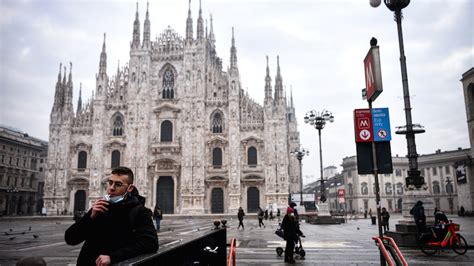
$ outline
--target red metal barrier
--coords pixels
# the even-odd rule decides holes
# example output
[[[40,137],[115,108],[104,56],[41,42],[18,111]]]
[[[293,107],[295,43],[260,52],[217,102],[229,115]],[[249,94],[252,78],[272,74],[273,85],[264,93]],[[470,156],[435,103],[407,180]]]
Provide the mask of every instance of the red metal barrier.
[[[395,265],[397,262],[393,261],[392,258],[388,252],[385,245],[389,245],[393,247],[396,253],[398,258],[403,265],[404,266],[408,266],[407,262],[406,261],[398,247],[393,238],[384,236],[382,240],[379,236],[375,236],[371,238],[376,241],[376,245],[378,246],[382,253],[388,265],[391,266]],[[386,244],[383,240],[390,242]]]
[[[228,266],[235,266],[236,264],[236,239],[234,238],[232,238],[231,241],[229,253],[228,260]]]
[[[382,253],[384,257],[386,262],[387,262],[389,266],[394,266],[394,264],[390,257],[390,256],[387,251],[383,242],[381,238],[380,240],[380,237],[376,236],[378,237],[372,237],[372,239],[376,241],[376,245],[378,246]]]

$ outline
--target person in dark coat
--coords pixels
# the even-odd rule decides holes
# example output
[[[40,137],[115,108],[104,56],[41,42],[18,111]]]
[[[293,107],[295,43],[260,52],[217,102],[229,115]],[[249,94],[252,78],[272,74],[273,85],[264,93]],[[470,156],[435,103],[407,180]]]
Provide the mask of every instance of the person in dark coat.
[[[264,216],[265,220],[268,220],[269,214],[268,213],[268,209],[266,209],[264,213]]]
[[[264,210],[263,212],[262,208],[259,207],[258,216],[257,216],[259,223],[259,228],[261,228],[262,224],[265,229],[265,224],[263,222],[264,214]]]
[[[237,214],[239,222],[238,228],[239,230],[241,225],[243,230],[244,230],[244,226],[243,221],[245,214],[242,208],[243,207],[239,207],[238,214]]]
[[[390,215],[387,211],[385,207],[383,207],[380,216],[381,214],[381,225],[383,226],[384,232],[385,234],[388,230],[389,232],[389,223]]]
[[[420,239],[422,235],[426,230],[426,218],[422,201],[417,201],[417,202],[413,208],[411,209],[410,214],[413,215],[417,230],[418,236]]]
[[[434,226],[433,228],[435,235],[435,236],[439,241],[443,240],[447,232],[446,224],[450,223],[445,213],[440,210],[439,208],[435,208],[434,214],[435,220]]]
[[[119,167],[113,170],[108,180],[108,184],[107,191],[108,195],[94,202],[90,210],[79,220],[68,228],[65,233],[65,240],[68,245],[77,245],[85,241],[83,245],[77,260],[77,265],[108,265],[135,257],[140,254],[156,252],[158,249],[158,236],[152,220],[152,212],[142,204],[144,198],[138,195],[138,191],[133,185],[133,173],[129,168],[123,167]]]
[[[277,214],[278,222],[280,222],[280,217],[281,213],[279,208],[277,208]]]
[[[153,214],[153,218],[155,219],[156,226],[156,230],[159,231],[160,229],[160,224],[163,217],[163,215],[162,211],[159,206],[155,206]]]
[[[294,263],[295,263],[295,261],[293,257],[294,252],[295,244],[298,239],[297,232],[297,223],[295,219],[293,210],[291,207],[287,207],[287,212],[283,219],[281,226],[284,232],[284,239],[286,240],[285,253],[285,262]]]

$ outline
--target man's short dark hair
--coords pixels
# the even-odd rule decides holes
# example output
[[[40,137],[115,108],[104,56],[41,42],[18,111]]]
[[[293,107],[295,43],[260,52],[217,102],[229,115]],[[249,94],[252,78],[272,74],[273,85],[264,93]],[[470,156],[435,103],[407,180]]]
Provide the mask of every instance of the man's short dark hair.
[[[116,167],[118,168],[114,168],[111,173],[117,175],[127,175],[128,177],[129,184],[133,184],[134,180],[134,175],[132,170],[126,167]]]

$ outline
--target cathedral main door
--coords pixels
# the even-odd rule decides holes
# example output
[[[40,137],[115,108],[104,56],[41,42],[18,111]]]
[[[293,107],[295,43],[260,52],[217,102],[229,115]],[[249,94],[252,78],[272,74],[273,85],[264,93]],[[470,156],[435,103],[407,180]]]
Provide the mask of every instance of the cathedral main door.
[[[259,199],[259,192],[258,188],[254,187],[249,187],[247,191],[247,212],[252,213],[258,212],[260,206]]]
[[[211,213],[224,213],[224,205],[223,200],[224,202],[224,197],[222,188],[213,188],[211,194]]]
[[[83,190],[79,190],[75,193],[74,200],[74,212],[79,211],[86,211],[86,192]]]
[[[174,212],[174,184],[173,180],[171,176],[160,176],[157,182],[157,186],[156,205],[159,206],[164,214],[173,214]]]

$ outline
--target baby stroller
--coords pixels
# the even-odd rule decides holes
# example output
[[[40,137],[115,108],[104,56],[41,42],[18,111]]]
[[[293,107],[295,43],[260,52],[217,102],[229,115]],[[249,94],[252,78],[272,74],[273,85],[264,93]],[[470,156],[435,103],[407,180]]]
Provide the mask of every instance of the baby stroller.
[[[294,253],[299,255],[302,258],[304,258],[306,253],[302,246],[301,237],[305,237],[304,236],[300,230],[298,228],[298,240],[296,241]],[[281,223],[280,222],[279,226],[275,232],[275,234],[279,236],[280,238],[284,239],[284,231],[281,227]],[[281,256],[284,252],[284,249],[281,247],[277,247],[276,250],[277,255],[281,257]]]

